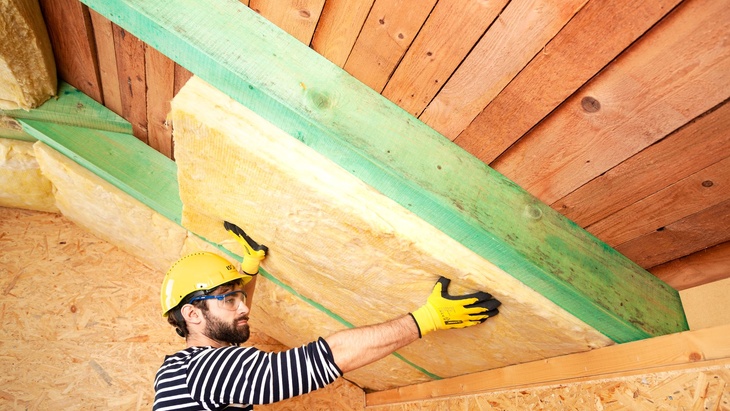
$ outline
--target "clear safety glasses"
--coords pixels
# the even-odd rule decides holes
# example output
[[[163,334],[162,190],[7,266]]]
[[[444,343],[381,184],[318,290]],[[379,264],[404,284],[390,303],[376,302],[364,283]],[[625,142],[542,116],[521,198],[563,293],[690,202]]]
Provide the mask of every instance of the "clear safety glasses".
[[[217,304],[219,308],[221,308],[232,311],[237,310],[239,306],[242,302],[245,306],[246,300],[246,293],[241,290],[234,291],[218,295],[207,295],[197,296],[191,299],[188,303],[191,303],[195,301],[208,300],[213,299],[217,300]]]

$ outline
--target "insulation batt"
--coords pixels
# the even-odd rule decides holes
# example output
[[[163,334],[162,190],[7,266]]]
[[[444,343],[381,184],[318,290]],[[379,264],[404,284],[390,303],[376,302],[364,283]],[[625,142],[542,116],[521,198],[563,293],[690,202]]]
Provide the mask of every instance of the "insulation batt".
[[[12,208],[20,208],[39,211],[58,212],[54,199],[52,184],[47,178],[43,176],[33,150],[33,143],[30,142],[0,138],[0,206]]]
[[[54,184],[56,205],[63,215],[78,225],[156,268],[164,273],[179,258],[187,235],[187,231],[112,185],[43,143],[39,142],[34,144],[35,153],[43,173]]]
[[[253,238],[271,248],[263,266],[274,278],[357,327],[382,322],[414,310],[424,303],[439,275],[452,278],[452,294],[478,290],[489,291],[503,303],[498,316],[481,325],[464,330],[435,332],[398,352],[409,362],[437,376],[448,377],[581,351],[611,344],[611,340],[377,191],[320,154],[199,79],[192,78],[173,101],[172,112],[180,192],[183,203],[183,224],[187,229],[213,241],[230,243],[221,223],[226,219],[239,225]],[[328,336],[335,328],[331,314],[272,284],[265,284],[266,290],[255,297],[252,317],[264,332],[292,347],[318,335]],[[427,377],[410,364],[392,356],[358,373],[345,376],[363,387],[376,390],[416,383]]]
[[[37,0],[0,0],[0,60],[0,109],[8,110],[21,108],[27,110],[38,106],[55,94],[57,85],[55,64],[51,46],[39,5]]]

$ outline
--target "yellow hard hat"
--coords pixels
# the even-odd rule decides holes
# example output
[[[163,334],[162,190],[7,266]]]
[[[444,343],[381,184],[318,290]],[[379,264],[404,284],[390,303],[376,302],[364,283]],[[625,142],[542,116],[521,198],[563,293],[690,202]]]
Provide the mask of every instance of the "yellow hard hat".
[[[165,275],[161,289],[161,301],[163,318],[182,301],[184,297],[196,291],[209,290],[228,282],[244,277],[231,262],[216,254],[209,252],[197,252],[188,255],[175,262]]]

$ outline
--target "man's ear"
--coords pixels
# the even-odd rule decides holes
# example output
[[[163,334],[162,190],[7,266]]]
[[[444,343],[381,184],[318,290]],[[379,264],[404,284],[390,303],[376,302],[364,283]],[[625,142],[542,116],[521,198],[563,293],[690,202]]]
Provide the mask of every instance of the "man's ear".
[[[191,304],[186,304],[180,309],[181,313],[187,325],[195,324],[199,324],[203,320],[201,310]]]

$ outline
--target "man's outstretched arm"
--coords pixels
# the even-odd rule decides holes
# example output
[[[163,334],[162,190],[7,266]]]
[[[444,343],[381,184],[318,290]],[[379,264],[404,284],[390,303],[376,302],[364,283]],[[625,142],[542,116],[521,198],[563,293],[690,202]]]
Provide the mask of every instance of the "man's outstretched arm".
[[[330,347],[336,364],[343,373],[353,370],[378,360],[411,343],[430,332],[438,330],[469,327],[483,322],[488,318],[498,314],[497,307],[501,304],[488,293],[480,292],[462,296],[452,296],[447,293],[450,280],[440,277],[426,303],[414,312],[380,324],[339,331],[325,339]]]

